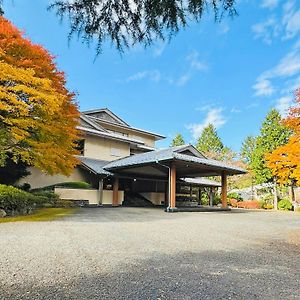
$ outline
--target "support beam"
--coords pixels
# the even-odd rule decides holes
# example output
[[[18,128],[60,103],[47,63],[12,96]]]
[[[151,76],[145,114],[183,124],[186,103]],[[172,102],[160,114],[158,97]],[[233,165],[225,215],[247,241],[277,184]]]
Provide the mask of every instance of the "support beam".
[[[209,203],[210,207],[213,207],[213,202],[214,194],[213,189],[214,188],[210,187],[209,194]]]
[[[221,179],[222,186],[221,189],[221,196],[222,204],[222,208],[227,208],[227,176],[225,172],[222,172]]]
[[[172,163],[170,168],[169,175],[170,192],[169,193],[169,205],[167,209],[168,212],[173,212],[177,211],[176,204],[176,167],[174,163]]]
[[[113,186],[113,193],[112,206],[114,207],[119,206],[119,198],[118,196],[119,192],[118,194],[119,186],[119,178],[115,177],[114,179]]]
[[[101,207],[102,203],[103,197],[103,178],[99,179],[99,203],[98,203]]]

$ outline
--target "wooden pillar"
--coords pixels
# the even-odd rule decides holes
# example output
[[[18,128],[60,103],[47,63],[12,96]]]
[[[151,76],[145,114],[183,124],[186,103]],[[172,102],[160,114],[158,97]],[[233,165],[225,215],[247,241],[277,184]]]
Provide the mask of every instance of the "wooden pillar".
[[[201,203],[201,198],[202,192],[200,186],[198,189],[198,204],[199,206],[203,203]]]
[[[170,168],[169,177],[170,190],[169,197],[169,205],[167,211],[172,212],[176,211],[177,210],[176,205],[176,167],[174,163],[172,163]]]
[[[115,206],[119,206],[119,199],[118,195],[119,185],[119,178],[115,177],[117,178],[114,178],[113,187],[113,193],[112,206],[117,207]]]
[[[210,187],[209,194],[209,203],[210,207],[213,207],[213,200],[214,194],[213,189],[214,188]]]
[[[102,205],[103,193],[103,178],[99,179],[99,205]]]
[[[227,208],[227,176],[225,172],[222,172],[221,179],[222,186],[221,189],[221,196],[222,204],[222,208]]]

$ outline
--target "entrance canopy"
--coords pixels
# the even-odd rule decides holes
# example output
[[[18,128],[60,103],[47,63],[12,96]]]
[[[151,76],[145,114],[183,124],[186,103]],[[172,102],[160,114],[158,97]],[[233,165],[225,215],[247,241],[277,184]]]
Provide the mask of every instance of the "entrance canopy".
[[[220,161],[206,158],[191,145],[186,146],[172,147],[167,149],[151,151],[146,153],[135,155],[117,160],[109,163],[103,167],[106,170],[119,176],[126,175],[136,176],[141,178],[145,177],[158,178],[156,179],[165,178],[168,176],[171,165],[176,168],[177,178],[184,178],[189,177],[189,178],[213,176],[219,176],[223,174],[230,175],[243,174],[247,172],[242,169]]]

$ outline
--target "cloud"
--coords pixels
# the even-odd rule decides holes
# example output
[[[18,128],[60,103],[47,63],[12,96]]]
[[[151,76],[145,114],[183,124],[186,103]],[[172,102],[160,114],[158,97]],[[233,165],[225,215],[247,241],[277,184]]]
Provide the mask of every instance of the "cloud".
[[[278,111],[279,111],[282,116],[286,116],[288,112],[288,110],[291,106],[293,102],[293,98],[290,96],[286,96],[279,98],[276,102],[276,106],[275,106]]]
[[[176,82],[178,86],[182,86],[186,84],[192,77],[195,73],[196,72],[203,72],[208,70],[209,69],[208,64],[204,61],[199,59],[199,52],[195,50],[194,50],[188,54],[185,59],[188,63],[188,68],[186,72],[180,76]]]
[[[240,109],[238,109],[234,107],[229,111],[232,113],[239,113],[243,111]]]
[[[159,82],[160,81],[162,76],[161,75],[160,71],[156,70],[145,70],[147,71],[138,72],[130,76],[126,79],[126,82],[136,81],[141,80],[146,78],[150,80],[155,82]]]
[[[283,79],[289,79],[299,74],[300,72],[300,45],[299,40],[294,46],[291,51],[284,56],[279,62],[276,66],[264,72],[257,78],[256,83],[252,86],[255,91],[255,96],[270,96],[275,92],[275,88],[273,86],[272,81],[280,78]],[[293,80],[294,84],[298,84],[299,81]]]
[[[282,23],[285,29],[285,35],[282,39],[289,39],[295,37],[300,31],[300,8],[298,11],[295,7],[295,1],[287,1],[285,5],[283,7],[284,15],[283,13]]]
[[[273,9],[277,7],[279,3],[279,0],[263,0],[261,6],[261,7],[271,9]]]
[[[153,55],[155,58],[161,56],[166,46],[166,43],[164,42],[160,42],[154,49],[153,51]]]
[[[273,39],[279,35],[279,32],[280,28],[276,19],[272,16],[265,21],[260,23],[258,23],[252,26],[252,30],[254,33],[254,37],[257,39],[261,38],[265,43],[269,45],[272,43]]]
[[[255,96],[271,96],[275,91],[274,87],[272,86],[271,81],[266,79],[262,77],[260,79],[260,76],[257,80],[256,84],[253,85],[253,89],[255,90]]]
[[[223,109],[221,108],[212,108],[208,109],[207,114],[205,118],[202,123],[198,123],[190,124],[186,126],[190,131],[194,139],[194,140],[198,139],[202,132],[204,128],[208,126],[209,124],[213,124],[216,128],[220,128],[222,126],[226,123],[226,120],[223,115]]]

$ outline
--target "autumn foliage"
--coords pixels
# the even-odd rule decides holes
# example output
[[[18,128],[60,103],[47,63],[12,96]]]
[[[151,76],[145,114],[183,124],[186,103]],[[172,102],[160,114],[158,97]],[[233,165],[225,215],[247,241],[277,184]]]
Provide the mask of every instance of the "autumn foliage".
[[[291,108],[289,114],[284,121],[285,126],[292,130],[293,133],[289,139],[287,144],[278,148],[270,154],[266,155],[268,167],[272,169],[273,175],[277,177],[279,182],[283,184],[290,184],[294,182],[298,183],[300,186],[300,105],[300,90],[298,90],[297,95],[296,102],[298,106]]]
[[[67,90],[64,73],[58,70],[53,57],[41,46],[31,43],[20,31],[4,18],[0,16],[0,156],[0,163],[3,163],[8,155],[12,155],[15,160],[21,160],[50,174],[60,173],[68,175],[77,163],[75,145],[75,141],[79,138],[79,133],[76,128],[79,115],[74,95]]]

